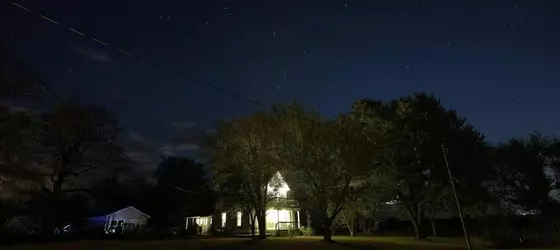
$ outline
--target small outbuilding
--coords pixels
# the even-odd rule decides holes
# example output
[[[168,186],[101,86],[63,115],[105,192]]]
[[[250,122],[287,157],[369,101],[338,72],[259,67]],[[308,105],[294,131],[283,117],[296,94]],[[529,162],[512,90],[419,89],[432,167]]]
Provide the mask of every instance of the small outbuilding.
[[[72,231],[89,231],[93,230],[98,231],[102,230],[105,234],[124,234],[140,232],[147,228],[150,216],[136,208],[132,206],[130,206],[108,214],[87,218],[72,224]]]

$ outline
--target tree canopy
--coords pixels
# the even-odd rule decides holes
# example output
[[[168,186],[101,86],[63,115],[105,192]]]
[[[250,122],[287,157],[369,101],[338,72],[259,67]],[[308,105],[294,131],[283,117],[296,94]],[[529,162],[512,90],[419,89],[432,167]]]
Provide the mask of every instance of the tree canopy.
[[[220,125],[211,147],[212,163],[211,169],[216,191],[221,198],[222,205],[227,208],[239,208],[251,216],[249,222],[253,236],[255,233],[255,222],[259,223],[259,237],[266,238],[266,226],[265,221],[267,205],[275,195],[273,190],[269,190],[268,184],[275,174],[281,167],[278,160],[278,143],[277,139],[279,135],[276,129],[276,118],[268,112],[258,112],[248,117],[240,118],[225,122]]]
[[[393,182],[389,185],[393,188],[400,205],[405,209],[413,223],[418,238],[425,237],[422,224],[425,214],[436,206],[437,202],[450,200],[449,179],[443,158],[442,145],[448,156],[460,197],[465,203],[469,192],[485,193],[484,181],[488,178],[490,171],[489,152],[483,136],[467,123],[465,119],[457,116],[455,111],[444,108],[439,100],[433,96],[422,93],[418,93],[385,103],[377,101],[363,100],[357,102],[354,106],[354,113],[364,122],[381,119],[391,123],[391,128],[388,135],[391,146],[384,158],[384,163],[392,168]]]

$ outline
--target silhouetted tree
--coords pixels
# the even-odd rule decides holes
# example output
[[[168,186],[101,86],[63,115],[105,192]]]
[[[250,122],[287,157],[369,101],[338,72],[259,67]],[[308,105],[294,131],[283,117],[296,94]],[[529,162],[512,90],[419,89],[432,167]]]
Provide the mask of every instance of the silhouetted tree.
[[[482,195],[488,191],[484,184],[490,173],[489,149],[485,142],[484,137],[463,119],[457,116],[455,111],[444,108],[434,96],[421,93],[417,93],[388,103],[366,100],[358,101],[354,107],[354,112],[365,122],[371,120],[382,119],[392,123],[392,128],[388,134],[392,145],[385,158],[385,164],[393,168],[393,182],[388,186],[393,188],[400,204],[407,212],[413,224],[418,239],[425,238],[422,222],[428,208],[436,209],[434,202],[442,199],[449,192],[450,184],[441,149],[442,144],[447,150],[450,165],[452,169],[461,202],[475,204],[479,199],[472,194]]]
[[[324,241],[331,241],[331,227],[337,216],[344,208],[350,197],[367,187],[369,176],[373,176],[381,170],[377,160],[383,149],[385,129],[388,129],[387,124],[381,120],[376,123],[372,121],[369,126],[365,126],[351,117],[342,117],[338,120],[325,120],[317,114],[307,111],[295,103],[291,105],[277,107],[276,111],[279,117],[278,129],[282,131],[280,139],[281,151],[281,158],[288,169],[302,172],[306,180],[308,195],[308,202],[315,204],[322,216]]]
[[[6,46],[0,42],[0,223],[13,212],[20,209],[28,198],[31,191],[37,188],[40,177],[35,174],[38,163],[36,156],[38,149],[37,138],[38,132],[41,126],[34,114],[26,110],[16,109],[12,106],[14,101],[22,102],[30,97],[38,98],[37,84],[40,80],[36,71],[25,63]]]
[[[272,182],[273,191],[269,189],[268,185],[277,171],[281,169],[278,159],[278,144],[275,117],[268,112],[258,112],[248,117],[235,119],[231,121],[222,123],[211,146],[212,174],[216,192],[222,197],[237,199],[237,204],[250,216],[251,230],[254,235],[255,230],[254,217],[258,220],[259,238],[266,238],[266,207],[275,195],[274,188],[280,185],[280,181]],[[231,202],[224,201],[225,205]]]
[[[212,201],[212,195],[210,191],[210,187],[204,165],[186,157],[170,156],[165,156],[161,161],[155,174],[157,181],[156,187],[157,203],[155,216],[168,222],[180,222],[186,214],[208,209]]]
[[[96,174],[106,174],[109,169],[119,167],[117,163],[122,163],[122,159],[126,157],[122,148],[115,143],[116,137],[120,131],[120,127],[112,113],[104,108],[70,103],[58,106],[52,113],[48,113],[43,116],[44,126],[41,143],[44,148],[42,163],[44,169],[43,173],[46,177],[42,189],[48,197],[48,204],[45,210],[44,220],[45,233],[50,234],[57,223],[56,216],[61,198],[66,194],[73,192],[88,192],[85,180],[94,178]]]
[[[496,150],[497,157],[496,161],[497,167],[497,171],[496,176],[498,183],[499,192],[505,201],[518,207],[520,211],[541,213],[551,218],[557,217],[556,215],[560,205],[558,197],[558,191],[560,187],[560,139],[552,136],[545,136],[538,134],[532,134],[525,138],[513,138],[499,145]]]

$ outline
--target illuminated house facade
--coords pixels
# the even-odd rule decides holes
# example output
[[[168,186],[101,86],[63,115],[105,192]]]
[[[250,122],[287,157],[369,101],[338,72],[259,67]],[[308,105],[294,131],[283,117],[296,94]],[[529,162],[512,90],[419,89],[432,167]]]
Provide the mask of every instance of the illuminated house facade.
[[[274,178],[268,184],[267,190],[273,197],[267,206],[266,216],[265,220],[267,233],[271,233],[281,231],[286,231],[290,229],[296,229],[300,227],[300,208],[298,202],[292,197],[290,188],[281,174],[277,172]],[[248,234],[251,232],[248,222],[250,219],[247,213],[239,212],[217,212],[210,215],[186,217],[186,223],[185,227],[187,230],[192,227],[197,226],[201,234],[205,234],[211,230],[222,231],[239,234]],[[255,226],[258,235],[258,221]]]

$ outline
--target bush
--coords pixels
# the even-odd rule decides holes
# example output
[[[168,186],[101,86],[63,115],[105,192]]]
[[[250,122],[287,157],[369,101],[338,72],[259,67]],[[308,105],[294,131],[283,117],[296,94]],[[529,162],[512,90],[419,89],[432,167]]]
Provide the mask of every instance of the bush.
[[[302,232],[303,236],[314,236],[315,234],[315,230],[313,228],[309,227],[304,227],[302,226],[300,231]]]
[[[184,231],[185,235],[194,236],[199,235],[200,229],[199,231],[199,226],[197,225],[192,225],[194,226],[189,226],[188,229],[187,229]]]
[[[299,229],[295,229],[291,228],[289,229],[288,230],[288,235],[289,237],[302,236],[303,234],[301,230]]]
[[[478,237],[473,238],[473,244],[485,247],[496,248],[526,248],[548,246],[557,246],[560,241],[560,231],[555,228],[554,224],[547,218],[532,217],[528,216],[518,217],[490,217],[486,218],[480,223],[482,227],[477,233]]]

